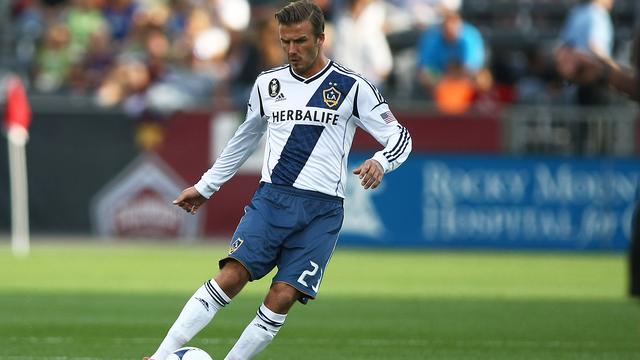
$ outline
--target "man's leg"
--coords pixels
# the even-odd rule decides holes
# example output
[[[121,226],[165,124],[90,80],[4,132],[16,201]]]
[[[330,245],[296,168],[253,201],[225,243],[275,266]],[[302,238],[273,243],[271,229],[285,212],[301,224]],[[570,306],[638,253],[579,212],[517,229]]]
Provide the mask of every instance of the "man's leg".
[[[276,335],[283,324],[290,309],[293,305],[303,294],[289,284],[278,282],[272,284],[263,304],[259,308],[256,316],[246,328],[234,346],[225,358],[225,360],[246,360],[251,359],[267,347]]]
[[[166,357],[189,341],[209,323],[217,312],[228,304],[242,289],[250,279],[250,273],[237,261],[229,259],[214,279],[208,281],[194,293],[192,297],[188,300],[180,314],[163,341],[151,358],[155,360],[165,360]]]

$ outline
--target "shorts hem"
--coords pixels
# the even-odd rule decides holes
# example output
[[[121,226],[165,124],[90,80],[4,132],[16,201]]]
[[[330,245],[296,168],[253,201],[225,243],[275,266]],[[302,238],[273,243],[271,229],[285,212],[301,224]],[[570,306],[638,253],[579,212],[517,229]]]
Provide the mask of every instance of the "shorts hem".
[[[317,295],[317,292],[315,296],[314,296],[308,293],[308,291],[302,289],[297,285],[285,280],[273,280],[272,283],[283,283],[287,284],[291,286],[307,297],[311,300],[315,300],[315,299]]]

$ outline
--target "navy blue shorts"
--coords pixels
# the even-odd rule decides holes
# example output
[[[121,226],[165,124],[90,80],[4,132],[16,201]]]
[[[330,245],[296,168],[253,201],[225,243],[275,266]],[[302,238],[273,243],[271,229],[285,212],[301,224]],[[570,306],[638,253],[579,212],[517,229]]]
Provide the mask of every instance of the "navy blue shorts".
[[[262,183],[256,192],[250,204],[245,207],[245,214],[238,225],[231,241],[228,257],[220,261],[221,268],[230,257],[237,260],[249,270],[252,280],[261,279],[277,266],[278,270],[272,282],[283,282],[291,285],[311,299],[316,297],[325,269],[333,253],[343,221],[343,202],[341,198],[312,191],[302,190],[287,186]],[[306,302],[304,298],[300,300]]]

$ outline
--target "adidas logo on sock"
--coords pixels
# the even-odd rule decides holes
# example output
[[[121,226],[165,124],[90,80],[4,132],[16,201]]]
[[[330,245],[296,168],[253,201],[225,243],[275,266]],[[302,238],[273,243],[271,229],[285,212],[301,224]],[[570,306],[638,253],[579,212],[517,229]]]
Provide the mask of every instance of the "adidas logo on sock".
[[[268,331],[268,330],[265,326],[260,324],[254,323],[255,326],[260,328],[266,331]]]
[[[196,299],[204,306],[207,311],[209,311],[209,305],[204,299],[198,298],[196,296],[195,300]]]

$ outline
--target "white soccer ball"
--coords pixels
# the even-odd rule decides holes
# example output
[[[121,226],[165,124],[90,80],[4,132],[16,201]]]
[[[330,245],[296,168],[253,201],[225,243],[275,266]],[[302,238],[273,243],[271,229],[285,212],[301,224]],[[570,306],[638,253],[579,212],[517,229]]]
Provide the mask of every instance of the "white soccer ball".
[[[209,354],[203,350],[195,347],[184,347],[177,350],[166,358],[166,360],[213,360]]]

